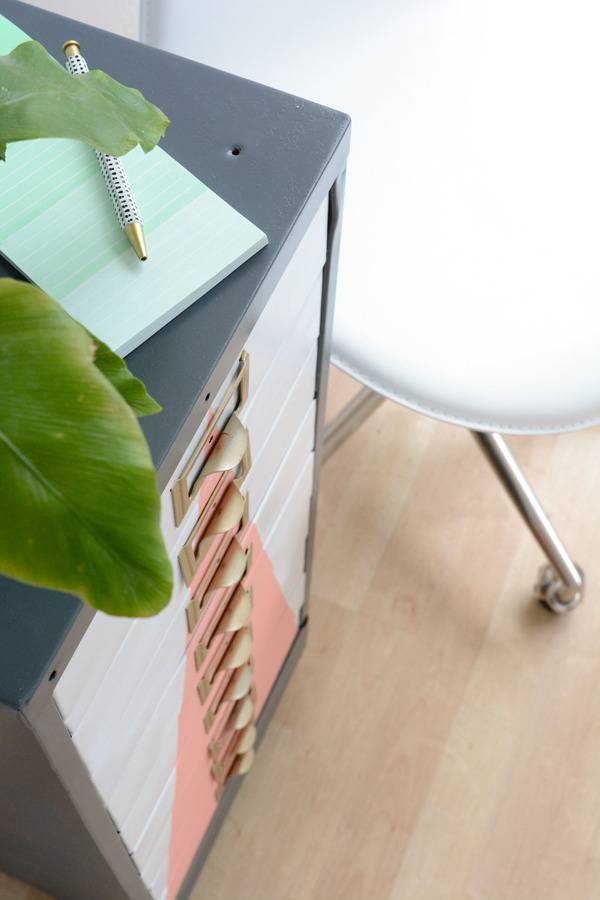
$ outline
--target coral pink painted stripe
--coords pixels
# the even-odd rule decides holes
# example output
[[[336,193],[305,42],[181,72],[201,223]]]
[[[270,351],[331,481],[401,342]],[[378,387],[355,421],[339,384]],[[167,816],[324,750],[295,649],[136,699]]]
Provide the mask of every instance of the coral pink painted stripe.
[[[208,745],[216,730],[209,736],[204,731],[203,718],[211,699],[201,706],[196,688],[200,676],[195,667],[193,653],[196,643],[196,639],[188,646],[184,694],[179,720],[178,752],[173,820],[169,862],[169,899],[173,900],[177,893],[216,808],[215,787],[210,771]],[[295,617],[285,599],[267,554],[263,552],[261,540],[256,527],[252,525],[244,536],[243,544],[253,543],[253,563],[244,580],[245,586],[253,588],[254,604],[252,615],[254,668],[254,681],[257,692],[257,715],[262,708],[297,632]],[[216,593],[211,604],[218,598]]]

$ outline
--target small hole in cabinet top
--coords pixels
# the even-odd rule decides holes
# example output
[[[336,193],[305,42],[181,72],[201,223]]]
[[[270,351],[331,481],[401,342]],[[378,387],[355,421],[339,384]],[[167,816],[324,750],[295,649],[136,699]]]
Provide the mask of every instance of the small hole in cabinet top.
[[[48,679],[50,682],[54,680],[55,679],[57,675],[57,671],[55,670],[53,670],[49,675]]]
[[[239,146],[234,146],[234,147],[230,149],[229,154],[233,156],[239,156],[242,148]]]

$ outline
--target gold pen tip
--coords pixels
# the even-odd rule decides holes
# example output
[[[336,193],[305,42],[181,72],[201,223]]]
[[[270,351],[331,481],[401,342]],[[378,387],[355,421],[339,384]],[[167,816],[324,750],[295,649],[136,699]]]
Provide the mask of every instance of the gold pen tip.
[[[141,223],[137,222],[132,222],[125,225],[124,230],[126,235],[137,255],[140,261],[146,261],[148,258],[148,254],[143,227]]]
[[[64,54],[68,57],[78,55],[80,54],[80,46],[79,42],[73,39],[70,39],[63,44],[63,50]]]

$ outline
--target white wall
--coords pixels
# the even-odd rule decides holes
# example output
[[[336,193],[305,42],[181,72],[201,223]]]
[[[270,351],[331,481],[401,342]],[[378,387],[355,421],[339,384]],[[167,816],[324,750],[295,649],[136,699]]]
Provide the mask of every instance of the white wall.
[[[130,38],[138,39],[140,34],[140,12],[142,0],[24,0],[32,5],[99,27]],[[75,35],[67,35],[66,37],[78,37]]]

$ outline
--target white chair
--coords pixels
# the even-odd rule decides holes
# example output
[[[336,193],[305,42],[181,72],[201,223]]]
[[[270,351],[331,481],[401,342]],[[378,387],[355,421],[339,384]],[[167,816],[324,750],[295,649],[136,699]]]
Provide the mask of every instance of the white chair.
[[[162,45],[206,62],[350,112],[353,126],[334,338],[334,362],[366,387],[329,428],[326,449],[331,450],[386,397],[431,416],[471,429],[549,560],[536,585],[536,595],[556,613],[574,608],[583,596],[583,574],[566,552],[500,434],[537,434],[578,429],[600,422],[600,56],[600,6],[584,0],[568,4],[538,0],[347,0],[259,0],[255,2],[203,0],[196,32],[188,21],[184,35],[176,15],[190,0],[174,0]]]

